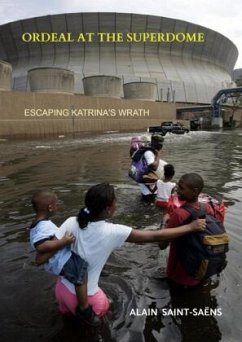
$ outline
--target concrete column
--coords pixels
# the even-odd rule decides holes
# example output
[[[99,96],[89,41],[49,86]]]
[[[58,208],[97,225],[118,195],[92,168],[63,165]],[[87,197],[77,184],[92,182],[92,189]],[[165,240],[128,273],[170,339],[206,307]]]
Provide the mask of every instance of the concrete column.
[[[35,92],[48,93],[53,93],[74,94],[74,73],[68,69],[49,67],[41,67],[39,68],[35,68],[28,71],[29,82],[31,91]]]
[[[128,99],[137,99],[151,101],[156,101],[157,95],[157,87],[155,83],[149,82],[129,82],[131,83],[126,83],[123,85],[124,93],[124,97]]]
[[[223,128],[223,118],[221,117],[214,117],[212,118],[212,122],[211,124],[212,128]]]
[[[121,80],[119,77],[113,76],[107,76],[103,75],[97,76],[91,76],[83,78],[84,95],[89,96],[96,96],[109,97],[113,97],[120,98],[121,96],[121,91],[122,89],[121,84]]]
[[[11,90],[12,74],[12,67],[9,63],[2,61],[0,61],[0,90]]]

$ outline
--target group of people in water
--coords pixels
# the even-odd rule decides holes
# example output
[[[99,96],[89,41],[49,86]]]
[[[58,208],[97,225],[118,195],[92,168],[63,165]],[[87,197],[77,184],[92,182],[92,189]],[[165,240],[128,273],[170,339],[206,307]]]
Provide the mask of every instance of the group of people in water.
[[[134,179],[139,185],[142,196],[142,200],[145,202],[152,202],[155,200],[157,206],[166,209],[167,207],[169,198],[176,185],[172,180],[175,174],[174,166],[168,163],[160,158],[160,151],[162,150],[164,139],[162,135],[152,135],[150,140],[146,134],[142,136],[136,136],[132,138],[130,150],[131,164],[131,170],[129,173],[130,177]]]
[[[189,173],[182,176],[177,184],[171,181],[175,173],[173,165],[160,161],[159,152],[163,145],[163,136],[152,138],[151,144],[152,149],[143,150],[143,157],[148,167],[145,173],[143,183],[139,183],[143,199],[147,201],[155,199],[157,206],[165,209],[165,215],[160,227],[150,230],[134,229],[126,225],[109,223],[115,212],[117,203],[114,187],[107,183],[98,184],[89,188],[85,195],[84,204],[77,216],[70,217],[58,228],[51,220],[58,208],[58,199],[56,194],[49,190],[42,189],[34,193],[32,200],[35,217],[30,229],[30,242],[36,250],[36,262],[38,266],[44,264],[46,270],[58,276],[55,289],[55,293],[60,312],[64,314],[73,314],[83,324],[97,328],[101,323],[100,317],[104,315],[109,310],[110,302],[106,294],[99,286],[99,280],[101,272],[110,254],[116,249],[121,247],[125,242],[134,243],[144,243],[159,242],[161,249],[170,243],[170,249],[167,267],[167,275],[170,280],[183,286],[196,286],[202,280],[187,273],[179,259],[176,241],[189,234],[204,231],[206,224],[205,219],[196,217],[188,223],[189,213],[183,206],[168,210],[168,198],[176,185],[179,199],[189,204],[195,210],[199,210],[198,197],[204,187],[203,179],[197,173]],[[206,208],[207,213],[214,215],[213,208],[207,203]],[[131,156],[142,147],[138,146],[129,152]],[[158,171],[161,176],[157,179]]]

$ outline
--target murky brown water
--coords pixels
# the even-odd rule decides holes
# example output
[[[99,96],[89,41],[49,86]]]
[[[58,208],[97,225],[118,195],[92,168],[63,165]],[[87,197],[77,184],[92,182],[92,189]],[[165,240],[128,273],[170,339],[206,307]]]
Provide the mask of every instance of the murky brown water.
[[[33,216],[30,200],[31,195],[34,190],[41,187],[49,187],[56,191],[62,202],[62,209],[54,219],[58,225],[66,218],[77,213],[82,203],[83,193],[91,185],[104,181],[108,181],[115,185],[118,199],[118,209],[113,221],[143,228],[147,226],[158,225],[160,221],[160,212],[153,206],[146,206],[140,202],[139,189],[127,176],[129,162],[128,151],[131,134],[105,134],[97,136],[74,139],[39,141],[0,142],[0,269],[1,273],[0,292],[0,341],[16,342],[41,341],[97,341],[95,336],[84,336],[73,323],[62,319],[58,313],[54,295],[55,277],[33,266],[34,254],[29,245],[27,228],[30,224]],[[128,244],[113,254],[105,267],[101,281],[101,285],[115,303],[108,315],[101,335],[103,341],[133,342],[178,341],[237,342],[241,340],[242,332],[242,278],[241,274],[242,258],[241,212],[242,190],[242,173],[241,168],[242,146],[242,131],[234,132],[195,132],[185,136],[169,136],[165,138],[163,158],[176,166],[176,180],[185,172],[191,171],[200,173],[204,178],[206,185],[205,191],[211,194],[219,193],[224,195],[227,207],[226,218],[226,226],[231,238],[231,246],[228,258],[229,264],[217,283],[214,281],[205,287],[187,292],[182,292],[170,287],[164,276],[165,254],[154,244],[138,245]],[[203,315],[172,315],[165,315],[163,309],[194,309],[202,308],[204,314],[206,308],[214,310],[215,314]],[[159,311],[157,316],[128,316],[132,308],[153,308]]]

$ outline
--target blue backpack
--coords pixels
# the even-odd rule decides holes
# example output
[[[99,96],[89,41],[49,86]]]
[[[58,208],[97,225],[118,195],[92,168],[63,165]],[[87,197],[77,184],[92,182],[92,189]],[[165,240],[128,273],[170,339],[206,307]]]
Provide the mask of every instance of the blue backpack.
[[[196,233],[189,234],[179,238],[175,241],[177,253],[180,262],[187,274],[198,280],[205,280],[213,275],[218,274],[225,268],[227,263],[226,258],[226,254],[229,249],[229,237],[222,222],[217,219],[213,216],[206,213],[206,210],[202,209],[197,210],[188,205],[184,205],[183,208],[190,213],[190,217],[182,224],[186,224],[198,218],[206,218],[206,230]]]
[[[135,182],[139,183],[143,183],[143,176],[149,171],[149,167],[147,163],[145,157],[144,159],[144,154],[146,151],[150,151],[154,152],[154,149],[151,147],[142,147],[136,151],[132,156],[132,160],[131,165],[129,171],[129,177],[131,177]]]

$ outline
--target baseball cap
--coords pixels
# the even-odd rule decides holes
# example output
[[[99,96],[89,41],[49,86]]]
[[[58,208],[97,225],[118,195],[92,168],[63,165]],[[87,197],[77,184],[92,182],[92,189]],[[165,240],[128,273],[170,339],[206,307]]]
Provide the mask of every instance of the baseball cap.
[[[151,139],[151,143],[153,144],[162,146],[164,141],[164,140],[163,136],[156,134],[158,135],[152,135]]]

